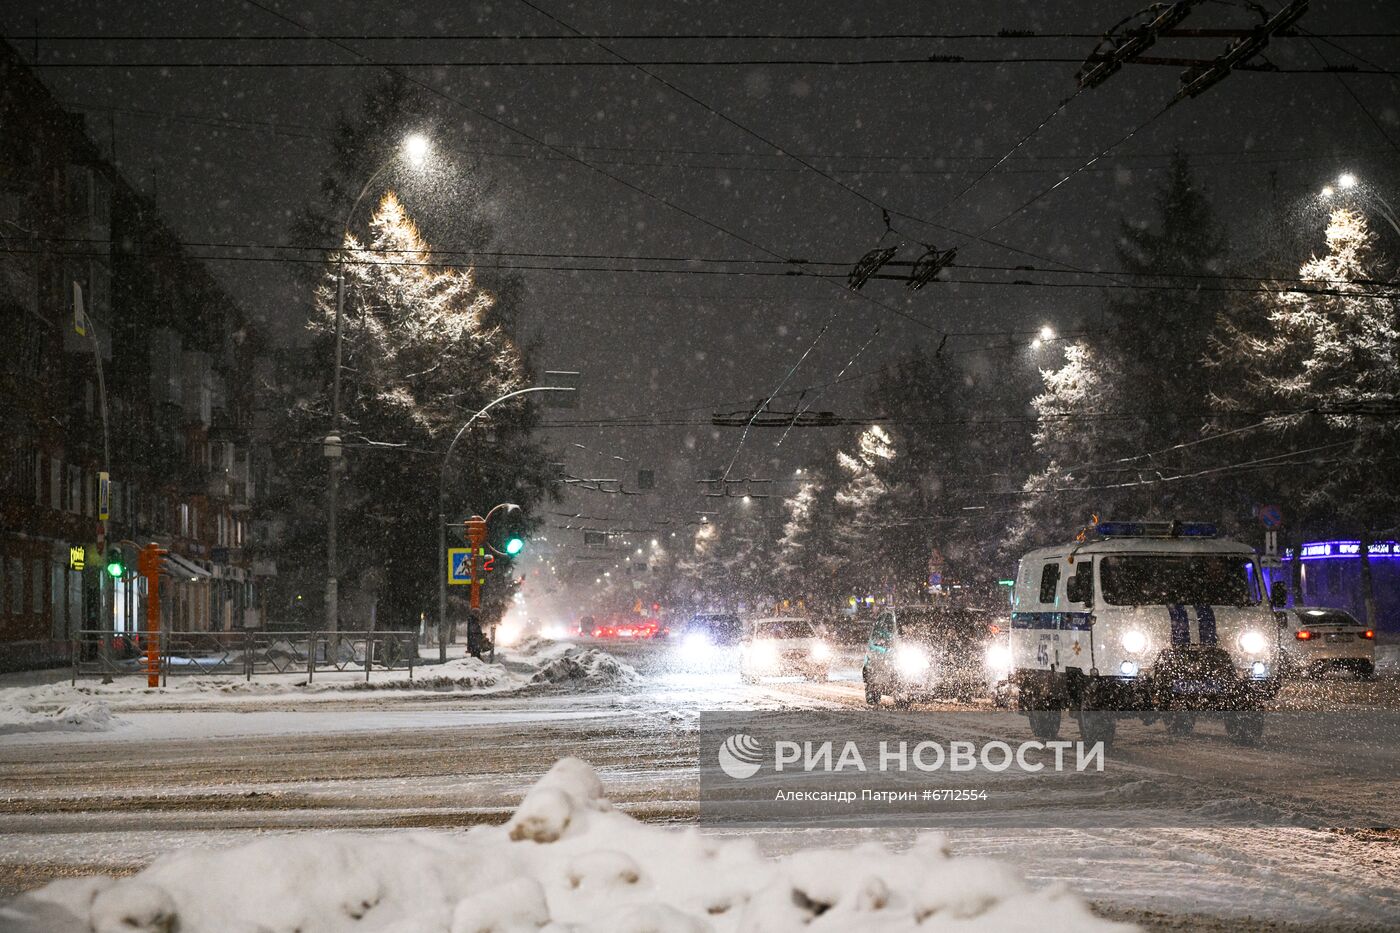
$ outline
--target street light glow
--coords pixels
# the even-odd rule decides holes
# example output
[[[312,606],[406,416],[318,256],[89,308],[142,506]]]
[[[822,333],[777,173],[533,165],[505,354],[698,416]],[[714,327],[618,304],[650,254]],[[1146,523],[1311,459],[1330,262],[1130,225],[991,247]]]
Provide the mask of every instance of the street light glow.
[[[1322,188],[1320,192],[1320,196],[1325,199],[1330,199],[1335,194],[1335,190],[1330,184]]]
[[[1033,339],[1030,345],[1032,350],[1039,350],[1042,344],[1042,340],[1038,337]]]
[[[1039,338],[1043,341],[1051,341],[1055,339],[1056,334],[1053,328],[1048,324],[1042,326],[1039,332]]]
[[[403,152],[406,159],[415,166],[421,165],[427,158],[431,149],[431,145],[427,137],[422,134],[414,133],[405,138],[403,145]]]
[[[1340,175],[1337,180],[1337,184],[1343,189],[1349,189],[1356,186],[1358,179],[1354,174],[1348,172]]]

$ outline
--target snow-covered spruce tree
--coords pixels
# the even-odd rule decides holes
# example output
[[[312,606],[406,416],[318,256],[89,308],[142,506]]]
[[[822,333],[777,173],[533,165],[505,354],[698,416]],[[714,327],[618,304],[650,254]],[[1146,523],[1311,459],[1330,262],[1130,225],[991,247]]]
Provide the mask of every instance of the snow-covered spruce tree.
[[[674,602],[704,608],[766,612],[778,599],[776,576],[776,519],[771,520],[767,510],[778,508],[771,500],[751,500],[744,502],[727,498],[725,512],[696,529],[689,548],[676,558],[672,598]]]
[[[897,456],[890,434],[878,424],[860,432],[854,453],[839,451],[836,456],[839,484],[834,488],[835,518],[834,553],[841,565],[840,575],[844,592],[893,594],[895,582],[891,571],[892,530],[901,510],[890,489],[879,476],[880,467]]]
[[[1227,307],[1228,293],[1190,286],[1223,271],[1227,245],[1205,197],[1195,184],[1186,158],[1176,155],[1154,200],[1158,214],[1154,223],[1123,222],[1118,251],[1119,264],[1134,287],[1108,292],[1104,308],[1107,327],[1101,336],[1068,349],[1063,368],[1044,372],[1045,392],[1034,401],[1038,419],[1034,448],[1039,465],[1025,485],[1025,510],[1009,550],[1064,537],[1096,514],[1103,518],[1214,518],[1220,505],[1205,484],[1160,480],[1206,464],[1173,445],[1200,439],[1210,418],[1211,370],[1205,365],[1213,325]]]
[[[836,548],[838,514],[827,469],[810,469],[793,495],[783,500],[784,520],[781,537],[776,544],[776,591],[780,598],[799,600],[813,612],[829,612],[836,609],[845,587],[842,575],[842,563]]]
[[[384,196],[371,218],[369,244],[347,239],[342,402],[346,468],[341,483],[339,543],[344,591],[373,579],[380,627],[416,627],[421,614],[435,608],[438,489],[442,455],[454,434],[471,415],[496,397],[527,384],[529,371],[525,356],[498,319],[495,297],[478,285],[473,269],[435,265],[435,256],[393,193]],[[498,502],[512,501],[528,511],[553,489],[546,455],[529,437],[536,416],[529,405],[508,403],[493,410],[457,450],[447,472],[450,515],[481,513]],[[289,570],[305,592],[317,594],[316,583],[297,580],[297,569],[316,582],[324,566],[326,461],[317,442],[330,424],[331,367],[310,366],[306,390],[290,400],[283,436],[309,442],[292,445],[281,459],[286,496],[280,503],[289,527],[279,557],[279,570]],[[317,290],[307,361],[333,359],[336,268],[331,267]],[[496,583],[508,579],[506,563],[498,558]],[[367,618],[345,618],[347,627],[361,627]],[[501,599],[509,588],[498,585],[487,590]]]
[[[1278,289],[1259,302],[1267,313],[1267,325],[1250,333],[1235,324],[1222,360],[1239,368],[1240,376],[1230,393],[1217,400],[1224,407],[1269,413],[1261,446],[1273,453],[1339,445],[1305,455],[1273,472],[1295,511],[1320,533],[1364,534],[1394,527],[1400,520],[1400,490],[1382,465],[1400,462],[1400,302],[1395,297],[1394,268],[1382,255],[1363,214],[1341,208],[1331,214],[1326,232],[1327,253],[1304,262],[1299,271],[1300,285]]]
[[[889,573],[899,593],[911,597],[923,593],[935,548],[944,558],[943,574],[964,583],[999,576],[991,548],[1001,535],[989,534],[981,510],[966,510],[967,505],[1002,504],[1003,498],[988,499],[986,493],[1004,491],[1019,478],[1006,475],[1025,464],[1024,451],[1029,449],[1028,432],[1011,429],[1005,419],[1018,415],[1025,404],[1024,386],[1017,385],[1017,350],[1009,347],[978,357],[976,368],[965,368],[942,356],[919,349],[885,372],[869,395],[868,405],[888,419],[888,433],[899,456],[878,460],[873,469],[889,491],[884,504],[891,524],[883,530]]]

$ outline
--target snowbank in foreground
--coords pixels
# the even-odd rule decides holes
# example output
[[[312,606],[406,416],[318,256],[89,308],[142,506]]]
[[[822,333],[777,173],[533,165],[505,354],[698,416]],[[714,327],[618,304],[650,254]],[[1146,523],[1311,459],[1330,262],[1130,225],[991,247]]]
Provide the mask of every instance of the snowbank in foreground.
[[[232,849],[176,853],[123,880],[97,877],[56,881],[0,907],[0,921],[18,931],[236,933],[270,930],[310,933],[511,933],[515,931],[606,931],[610,933],[697,933],[705,930],[780,933],[787,931],[1092,931],[1129,929],[1093,916],[1084,901],[1060,887],[1033,890],[1001,862],[951,856],[938,834],[925,834],[910,850],[896,854],[874,844],[846,850],[811,849],[777,860],[765,859],[748,840],[718,840],[687,830],[646,825],[612,809],[593,770],[577,759],[563,759],[533,787],[506,826],[473,828],[460,836],[413,834],[374,837],[307,834],[267,839]]]
[[[8,703],[0,703],[0,736],[12,734],[40,732],[106,732],[123,721],[112,716],[109,705],[105,701],[83,700],[51,711],[33,711]]]

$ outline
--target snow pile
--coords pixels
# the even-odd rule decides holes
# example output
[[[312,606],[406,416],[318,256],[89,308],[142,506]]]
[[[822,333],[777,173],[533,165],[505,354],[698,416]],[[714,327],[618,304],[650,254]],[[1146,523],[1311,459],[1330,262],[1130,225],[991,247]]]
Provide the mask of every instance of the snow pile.
[[[568,682],[592,685],[633,685],[640,681],[640,676],[634,668],[620,661],[610,654],[595,648],[586,648],[561,654],[545,661],[530,679],[533,684],[551,683],[555,684]]]
[[[249,682],[241,676],[172,676],[164,687],[147,689],[144,673],[138,678],[122,678],[111,684],[83,680],[73,687],[65,683],[0,689],[0,717],[8,707],[53,709],[95,698],[107,699],[123,708],[183,698],[199,701],[221,696],[233,699],[284,696],[288,694],[316,695],[328,698],[345,691],[451,691],[482,695],[514,692],[551,685],[566,685],[580,690],[634,685],[642,679],[635,669],[597,648],[580,648],[570,643],[534,642],[499,652],[495,664],[469,656],[415,666],[411,680],[407,669],[373,670],[367,682],[362,669],[340,671],[318,670],[309,684],[303,672],[278,675],[258,674]],[[5,730],[0,718],[0,734]]]
[[[0,735],[40,732],[105,732],[124,722],[113,716],[107,703],[94,700],[80,700],[50,711],[25,709],[24,705],[7,703],[0,706]]]
[[[594,771],[578,759],[563,759],[537,783],[505,827],[476,827],[461,835],[415,834],[374,837],[312,834],[264,839],[238,848],[174,853],[128,879],[65,879],[19,897],[0,911],[0,922],[17,931],[179,931],[183,933],[250,933],[257,930],[298,930],[304,933],[513,933],[517,931],[656,933],[831,931],[1094,931],[1126,928],[1094,916],[1083,900],[1059,887],[1032,890],[1002,862],[952,856],[938,834],[924,834],[910,850],[896,854],[874,844],[846,850],[815,849],[777,860],[765,859],[748,840],[719,840],[696,831],[645,825],[611,808]]]

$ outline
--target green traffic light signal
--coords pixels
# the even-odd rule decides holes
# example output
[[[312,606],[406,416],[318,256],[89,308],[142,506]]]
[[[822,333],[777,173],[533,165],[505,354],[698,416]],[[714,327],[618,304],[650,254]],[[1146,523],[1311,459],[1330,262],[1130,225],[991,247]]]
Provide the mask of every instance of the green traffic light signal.
[[[517,536],[513,536],[507,540],[505,548],[507,554],[513,556],[518,554],[523,550],[525,543],[521,537]]]
[[[111,548],[106,555],[105,568],[107,573],[115,579],[119,579],[123,577],[125,573],[125,566],[120,548]]]

